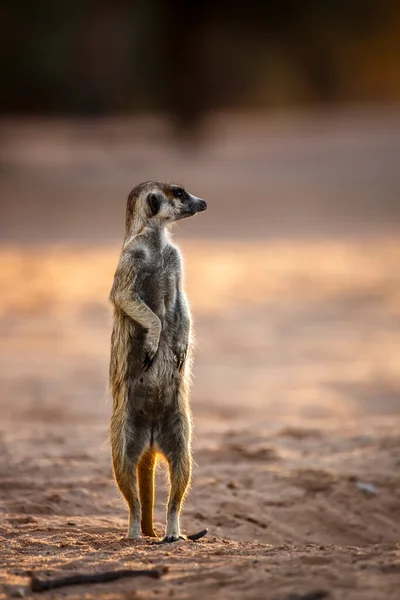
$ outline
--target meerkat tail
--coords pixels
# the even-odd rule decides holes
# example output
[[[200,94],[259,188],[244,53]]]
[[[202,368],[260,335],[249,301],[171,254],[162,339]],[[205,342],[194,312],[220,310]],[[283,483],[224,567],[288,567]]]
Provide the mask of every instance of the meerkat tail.
[[[156,537],[153,527],[154,490],[154,476],[156,460],[156,452],[151,448],[144,453],[139,462],[138,469],[139,491],[142,509],[141,528],[144,535],[151,537]]]

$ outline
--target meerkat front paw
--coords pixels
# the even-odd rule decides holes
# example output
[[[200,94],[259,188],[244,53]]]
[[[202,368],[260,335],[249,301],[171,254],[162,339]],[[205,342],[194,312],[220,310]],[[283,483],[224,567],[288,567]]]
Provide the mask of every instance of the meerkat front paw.
[[[144,348],[144,355],[143,368],[146,372],[150,368],[153,362],[158,349],[159,343],[159,336],[155,339],[153,338],[147,339]]]
[[[183,342],[185,343],[178,344],[175,350],[174,357],[178,371],[180,372],[182,369],[187,357],[188,347],[188,342]]]
[[[151,367],[159,346],[160,337],[162,328],[160,320],[154,314],[154,322],[148,327],[144,345],[144,352],[143,369],[146,371]]]

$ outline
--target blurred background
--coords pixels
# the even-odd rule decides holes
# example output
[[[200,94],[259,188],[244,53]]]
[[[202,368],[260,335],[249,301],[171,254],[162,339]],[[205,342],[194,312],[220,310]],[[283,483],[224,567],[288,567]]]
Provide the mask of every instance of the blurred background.
[[[158,178],[180,181],[210,200],[214,211],[200,223],[190,223],[187,233],[222,237],[328,233],[343,234],[395,227],[399,219],[399,191],[400,7],[396,0],[334,0],[270,3],[158,1],[93,1],[58,3],[42,0],[34,3],[3,3],[0,12],[0,63],[3,83],[0,98],[1,236],[8,241],[119,239],[126,194],[139,181]]]
[[[398,540],[400,341],[400,193],[400,3],[393,0],[284,0],[278,3],[138,0],[38,2],[3,2],[0,9],[0,55],[2,79],[0,99],[0,440],[8,485],[1,491],[7,512],[57,516],[71,514],[106,519],[109,527],[125,527],[126,512],[111,483],[107,429],[110,406],[106,393],[111,314],[107,299],[123,235],[127,193],[139,182],[151,179],[179,182],[209,203],[207,211],[172,228],[185,257],[187,288],[195,319],[197,343],[192,399],[196,422],[194,487],[186,513],[191,529],[212,526],[215,535],[273,543],[294,542],[357,544]],[[367,500],[354,484],[360,481],[375,485]],[[257,522],[242,517],[249,512],[266,517]],[[158,524],[163,522],[162,502],[157,503]]]
[[[233,108],[242,109],[350,104],[400,101],[399,62],[399,39],[400,9],[396,0],[384,0],[378,3],[373,0],[306,0],[300,4],[292,0],[285,0],[278,4],[255,2],[244,3],[173,0],[167,3],[157,0],[131,2],[106,0],[62,3],[41,0],[33,4],[3,3],[1,11],[1,56],[4,87],[0,102],[1,110],[8,113],[54,115],[96,116],[109,114],[166,111],[183,127],[193,126],[211,110]]]

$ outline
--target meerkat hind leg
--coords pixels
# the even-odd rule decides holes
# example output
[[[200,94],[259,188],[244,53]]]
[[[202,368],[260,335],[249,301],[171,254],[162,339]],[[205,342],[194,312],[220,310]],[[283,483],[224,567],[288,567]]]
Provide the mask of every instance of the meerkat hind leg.
[[[163,541],[167,542],[171,542],[187,538],[180,533],[180,516],[181,506],[187,489],[189,484],[191,473],[191,458],[188,444],[181,444],[170,453],[165,453],[169,465],[170,481],[170,492],[167,509],[167,517],[166,532]]]
[[[126,537],[130,539],[140,538],[141,520],[141,505],[139,497],[137,470],[137,466],[145,444],[141,436],[133,437],[132,432],[126,444],[121,446],[121,435],[112,435],[117,433],[111,429],[112,460],[115,478],[118,486],[128,505],[129,511],[129,520],[128,531]]]
[[[118,464],[114,460],[114,470],[115,476],[118,486],[128,505],[129,511],[129,523],[126,538],[131,539],[140,538],[141,510],[137,481],[136,464],[129,463],[124,465]]]
[[[166,532],[164,540],[167,542],[177,541],[179,539],[187,539],[180,533],[180,515],[181,507],[190,479],[190,461],[189,452],[185,456],[181,456],[178,461],[173,461],[169,462],[171,487],[167,511],[167,521]]]

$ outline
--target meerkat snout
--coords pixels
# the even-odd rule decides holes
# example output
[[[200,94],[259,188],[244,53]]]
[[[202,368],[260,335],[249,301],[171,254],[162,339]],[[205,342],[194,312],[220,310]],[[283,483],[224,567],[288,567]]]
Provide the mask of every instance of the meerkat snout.
[[[195,212],[201,212],[207,209],[207,203],[203,199],[197,198],[196,197],[197,205],[197,211]]]

